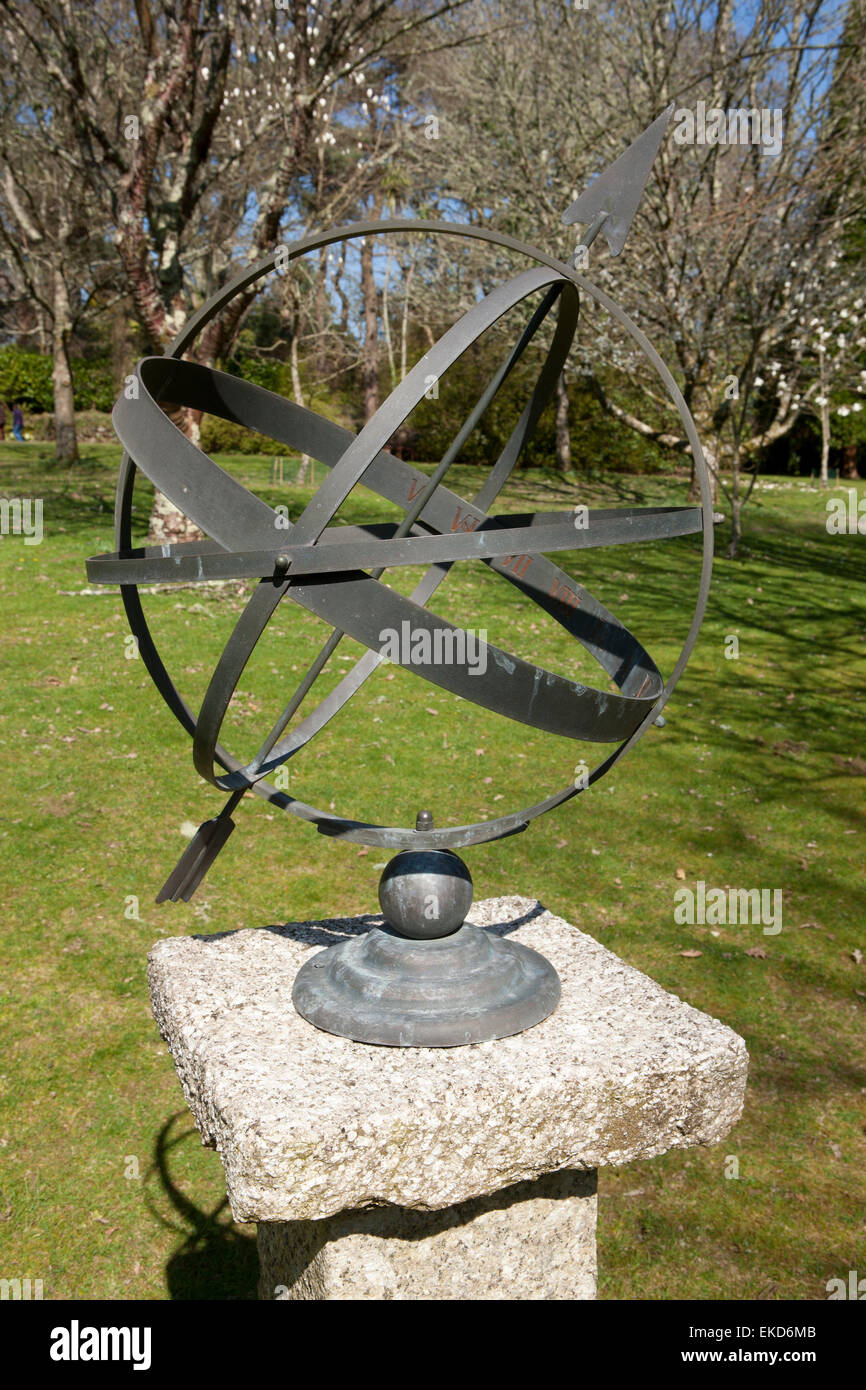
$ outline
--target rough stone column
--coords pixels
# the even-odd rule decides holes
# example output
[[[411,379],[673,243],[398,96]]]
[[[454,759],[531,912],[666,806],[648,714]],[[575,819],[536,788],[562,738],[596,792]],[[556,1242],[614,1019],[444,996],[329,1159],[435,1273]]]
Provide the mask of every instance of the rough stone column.
[[[562,999],[554,1015],[516,1037],[458,1048],[391,1048],[360,1044],[321,1032],[296,1015],[290,999],[294,976],[311,952],[383,923],[378,915],[160,941],[149,954],[149,977],[153,1010],[203,1139],[221,1154],[234,1219],[259,1224],[262,1299],[570,1299],[595,1297],[595,1169],[724,1138],[741,1114],[748,1062],[744,1041],[720,1022],[684,1003],[532,899],[513,897],[476,902],[467,919],[539,950],[553,962],[563,983]]]
[[[532,1181],[515,1184],[499,1192],[431,1212],[395,1207],[377,1207],[344,1212],[320,1220],[260,1223],[257,1230],[260,1267],[259,1297],[263,1299],[372,1300],[402,1299],[473,1300],[498,1299],[541,1300],[595,1299],[596,1293],[596,1171],[561,1170]]]

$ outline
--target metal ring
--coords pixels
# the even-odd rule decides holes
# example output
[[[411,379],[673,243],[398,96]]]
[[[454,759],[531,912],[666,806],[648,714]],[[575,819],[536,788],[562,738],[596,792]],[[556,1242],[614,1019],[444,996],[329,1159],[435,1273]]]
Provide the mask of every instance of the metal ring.
[[[473,237],[522,252],[555,272],[555,280],[572,282],[606,308],[626,329],[657,370],[677,407],[694,455],[701,489],[704,544],[701,584],[690,630],[673,674],[658,696],[647,700],[649,708],[611,756],[588,776],[587,786],[601,776],[642,735],[668,699],[691,653],[706,603],[712,554],[712,509],[709,482],[694,423],[670,373],[636,325],[606,295],[566,265],[514,239],[482,229],[449,224],[402,220],[360,224],[304,239],[290,249],[288,260],[341,239],[385,232],[423,231]],[[427,832],[368,826],[310,808],[259,780],[253,789],[267,799],[317,823],[320,830],[359,842],[390,847],[434,845],[455,847],[485,841],[522,829],[531,819],[576,794],[582,788],[571,786],[522,812],[469,826]],[[151,639],[136,589],[122,585],[123,598],[146,665],[165,700],[201,747],[213,745],[213,758],[231,771],[241,772],[241,764],[217,744],[212,722],[203,741],[196,721],[172,683]],[[332,473],[304,514],[305,527],[313,538],[319,537],[333,512],[377,456],[365,460],[360,446],[365,430],[345,452],[337,479]],[[244,272],[194,315],[168,351],[176,357],[233,295],[276,267],[276,253]],[[126,452],[122,462],[118,490],[116,541],[119,552],[129,548],[131,486],[136,465]],[[286,757],[297,748],[291,741],[297,737],[298,729],[282,743],[290,745]],[[605,610],[606,616],[624,633],[621,623]],[[274,513],[261,502],[262,516]],[[263,587],[259,586],[249,604],[253,604]],[[272,610],[271,605],[260,601],[262,607]],[[170,429],[175,429],[160,410]],[[369,453],[369,434],[364,449]],[[237,779],[231,779],[231,786],[239,785]],[[217,784],[230,785],[227,778]],[[252,495],[241,489],[246,499]],[[223,701],[213,701],[216,709]]]

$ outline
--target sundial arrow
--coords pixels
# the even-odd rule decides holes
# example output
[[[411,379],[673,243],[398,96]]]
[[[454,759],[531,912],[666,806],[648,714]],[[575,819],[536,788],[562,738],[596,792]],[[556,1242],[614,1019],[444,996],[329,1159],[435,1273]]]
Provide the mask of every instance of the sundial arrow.
[[[230,814],[244,794],[242,790],[234,792],[218,816],[205,822],[200,826],[157,896],[157,904],[166,901],[189,901],[236,826]]]
[[[647,183],[651,169],[665,134],[674,106],[672,102],[667,109],[606,169],[593,182],[563,214],[562,222],[567,225],[579,222],[592,224],[593,237],[600,230],[604,235],[612,255],[619,255],[626,241],[631,224]],[[588,245],[591,238],[587,235],[583,244]]]

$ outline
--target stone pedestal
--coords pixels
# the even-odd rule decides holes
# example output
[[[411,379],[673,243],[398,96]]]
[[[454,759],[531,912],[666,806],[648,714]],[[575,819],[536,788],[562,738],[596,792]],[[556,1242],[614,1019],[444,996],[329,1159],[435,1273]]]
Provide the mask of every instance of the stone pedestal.
[[[531,898],[507,897],[475,903],[467,919],[547,955],[562,980],[562,1000],[553,1015],[519,1036],[457,1048],[394,1048],[360,1044],[319,1031],[295,1014],[290,998],[295,973],[312,952],[382,923],[379,915],[160,941],[149,955],[149,977],[153,1009],[203,1140],[221,1153],[232,1212],[238,1222],[258,1222],[262,1299],[571,1299],[595,1297],[595,1169],[723,1139],[741,1114],[748,1062],[744,1041],[720,1022],[684,1003]]]
[[[349,1211],[319,1220],[258,1224],[260,1270],[259,1295],[263,1299],[361,1299],[482,1300],[491,1299],[548,1300],[593,1299],[596,1295],[596,1171],[562,1170],[529,1182],[517,1183],[501,1191],[431,1212],[392,1206]]]

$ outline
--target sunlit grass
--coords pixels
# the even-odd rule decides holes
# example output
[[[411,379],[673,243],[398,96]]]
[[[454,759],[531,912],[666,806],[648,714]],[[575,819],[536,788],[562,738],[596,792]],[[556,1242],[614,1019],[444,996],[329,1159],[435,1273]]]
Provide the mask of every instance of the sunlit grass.
[[[667,728],[652,731],[605,781],[516,837],[466,852],[479,897],[512,891],[532,895],[672,990],[744,1034],[753,1060],[745,1116],[726,1142],[600,1174],[599,1264],[604,1298],[824,1298],[826,1280],[866,1266],[863,1012],[866,969],[852,958],[864,942],[862,693],[866,671],[866,564],[861,536],[828,536],[823,492],[777,478],[749,506],[742,559],[717,561],[709,610],[695,655],[669,707]],[[0,752],[6,790],[0,836],[5,935],[3,1076],[0,1080],[0,1239],[4,1274],[43,1278],[46,1297],[254,1297],[253,1232],[226,1221],[220,1160],[197,1146],[170,1060],[150,1018],[144,974],[146,949],[157,937],[372,910],[380,852],[333,842],[251,796],[237,811],[238,830],[191,903],[155,907],[154,896],[185,845],[181,825],[213,815],[223,799],[193,771],[189,740],[160,701],[140,661],[124,659],[127,625],[117,592],[87,593],[84,558],[110,548],[116,448],[97,447],[71,472],[51,467],[49,446],[0,446],[0,494],[44,498],[44,543],[0,539],[2,702]],[[378,671],[344,712],[292,765],[292,790],[308,802],[363,818],[409,826],[422,805],[442,824],[498,816],[567,783],[591,747],[525,730],[394,669]],[[699,571],[694,539],[564,556],[563,565],[617,612],[667,673],[688,627]],[[457,567],[437,594],[433,609],[563,674],[603,681],[547,618],[484,566]],[[329,629],[286,603],[248,666],[223,736],[238,753],[252,753]],[[241,607],[242,594],[184,589],[148,594],[145,603],[168,666],[194,708]],[[567,480],[536,472],[518,476],[503,510],[683,501],[684,479]],[[773,937],[754,927],[676,926],[673,893],[696,882],[783,890],[784,929]],[[272,503],[285,499],[295,517],[312,490],[272,484],[270,459],[219,460]],[[342,513],[351,522],[398,515],[371,495],[352,497]],[[324,693],[361,649],[346,639],[321,684]],[[478,489],[478,471],[457,467],[447,481],[462,496]],[[147,1176],[158,1148],[163,1172]]]

